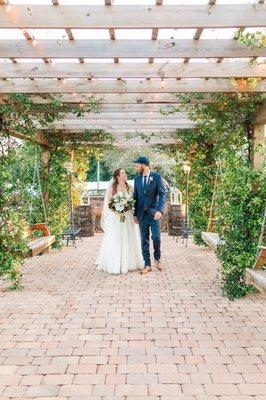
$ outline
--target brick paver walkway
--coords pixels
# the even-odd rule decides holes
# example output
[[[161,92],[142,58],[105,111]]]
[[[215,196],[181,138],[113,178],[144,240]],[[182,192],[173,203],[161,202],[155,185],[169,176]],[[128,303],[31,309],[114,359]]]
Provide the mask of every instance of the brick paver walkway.
[[[217,266],[214,255],[210,250],[197,247],[190,243],[187,249],[166,236],[162,239],[166,268],[162,273],[155,271],[143,277],[137,271],[124,276],[112,276],[95,270],[93,263],[102,237],[98,236],[78,243],[78,249],[69,248],[29,260],[24,268],[25,289],[21,292],[0,292],[0,399],[119,400],[179,400],[203,400],[266,399],[265,330],[265,300],[258,294],[231,303],[221,295],[216,278]]]

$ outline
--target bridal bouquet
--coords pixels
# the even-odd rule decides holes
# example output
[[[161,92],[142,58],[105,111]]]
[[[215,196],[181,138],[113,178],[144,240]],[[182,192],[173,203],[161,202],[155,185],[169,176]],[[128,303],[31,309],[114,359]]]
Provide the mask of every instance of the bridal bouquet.
[[[109,200],[109,204],[108,205],[111,210],[116,212],[120,214],[120,220],[121,222],[125,222],[125,212],[130,210],[134,211],[134,204],[135,202],[132,196],[132,194],[128,193],[118,192]]]

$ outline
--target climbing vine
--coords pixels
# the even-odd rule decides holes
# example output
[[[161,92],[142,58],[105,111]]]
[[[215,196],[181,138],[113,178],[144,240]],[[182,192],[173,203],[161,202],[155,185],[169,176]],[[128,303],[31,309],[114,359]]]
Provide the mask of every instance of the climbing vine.
[[[239,30],[235,38],[238,42],[244,45],[249,48],[253,49],[257,49],[262,48],[266,45],[266,37],[265,33],[261,31],[251,32],[244,32],[240,30]]]
[[[239,43],[251,49],[256,49],[258,50],[266,46],[266,37],[265,33],[261,31],[251,32],[244,32],[240,30],[236,34],[235,38]],[[244,78],[236,78],[230,79],[234,87],[239,90],[244,90],[247,88],[255,89],[261,80],[261,77],[248,77]],[[261,63],[265,64],[265,61],[258,61],[257,57],[253,57],[249,61],[251,65],[261,64]]]
[[[218,160],[221,162],[222,170],[217,192],[214,211],[217,231],[221,237],[223,245],[219,249],[217,254],[221,264],[221,275],[223,292],[231,299],[242,296],[251,289],[244,284],[244,269],[251,266],[254,260],[262,217],[263,193],[262,187],[263,173],[253,171],[254,143],[254,135],[253,124],[259,107],[263,101],[263,96],[259,94],[211,94],[209,99],[205,100],[205,94],[200,94],[184,95],[179,96],[182,107],[173,108],[172,112],[183,111],[188,112],[189,118],[197,123],[197,128],[177,131],[175,136],[178,142],[182,141],[182,147],[178,146],[181,159],[188,159],[191,163],[190,186],[190,224],[194,231],[194,238],[197,244],[201,244],[200,232],[206,230],[214,187],[215,174]],[[177,179],[179,186],[184,188],[184,176],[180,170]],[[203,101],[197,104],[196,100]]]
[[[230,152],[222,162],[222,177],[218,189],[215,209],[215,213],[217,220],[217,231],[222,239],[222,243],[218,248],[217,254],[221,264],[223,292],[231,299],[241,297],[252,290],[252,287],[245,285],[244,278],[245,269],[253,266],[257,250],[258,240],[261,228],[263,208],[265,204],[265,196],[266,190],[264,177],[262,172],[254,171],[250,166],[249,162],[244,157],[240,157]]]
[[[66,137],[54,130],[53,123],[63,119],[67,113],[71,112],[78,118],[91,111],[97,112],[99,107],[100,103],[92,97],[86,105],[68,105],[62,104],[59,98],[53,97],[48,108],[33,103],[27,95],[18,94],[10,96],[6,102],[0,104],[0,145],[0,189],[0,279],[11,279],[15,288],[20,287],[21,277],[20,265],[27,252],[27,232],[29,224],[37,222],[47,222],[51,232],[57,236],[56,246],[60,244],[60,234],[68,222],[68,180],[67,171],[64,164],[73,156],[74,169],[73,174],[73,184],[80,183],[85,179],[90,157],[100,152],[112,143],[112,136],[102,130],[84,131],[81,136]],[[75,202],[79,202],[79,192],[75,184],[74,195]],[[47,221],[45,221],[44,209],[41,205],[45,201]],[[14,135],[22,138],[23,142],[13,139]],[[36,138],[42,140],[43,146],[38,145]],[[42,134],[35,133],[40,127],[46,130],[41,130]],[[36,167],[39,172],[39,182],[36,178]]]

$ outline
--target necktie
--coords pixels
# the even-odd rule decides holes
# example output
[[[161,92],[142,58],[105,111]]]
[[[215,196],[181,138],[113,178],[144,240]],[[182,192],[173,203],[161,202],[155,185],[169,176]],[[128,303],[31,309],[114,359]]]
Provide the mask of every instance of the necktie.
[[[146,188],[147,184],[147,180],[148,176],[146,175],[144,175],[144,188]]]

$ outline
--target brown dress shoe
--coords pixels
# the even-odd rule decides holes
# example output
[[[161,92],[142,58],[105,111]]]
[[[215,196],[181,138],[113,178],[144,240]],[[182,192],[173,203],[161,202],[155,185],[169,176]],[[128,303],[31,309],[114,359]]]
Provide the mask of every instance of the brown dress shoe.
[[[163,266],[161,262],[159,261],[155,261],[155,265],[158,270],[161,271],[163,270]]]
[[[146,274],[151,271],[152,271],[152,270],[151,266],[148,266],[144,268],[139,272],[142,274]]]

